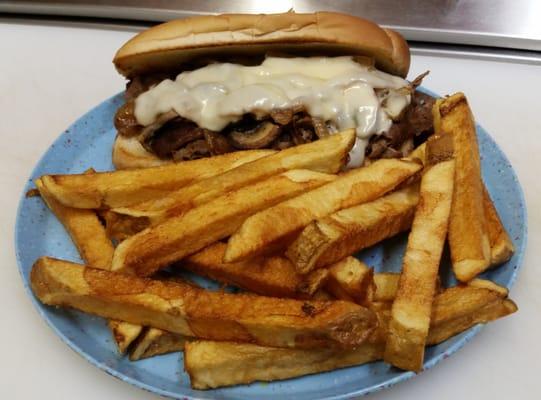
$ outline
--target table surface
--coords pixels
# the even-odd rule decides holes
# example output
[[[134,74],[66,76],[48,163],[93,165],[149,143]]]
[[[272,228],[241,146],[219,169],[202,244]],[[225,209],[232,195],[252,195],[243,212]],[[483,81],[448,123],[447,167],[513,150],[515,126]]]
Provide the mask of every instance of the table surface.
[[[89,364],[65,345],[37,314],[25,292],[17,269],[14,248],[14,226],[17,205],[24,185],[37,161],[60,132],[89,109],[111,95],[123,90],[124,81],[115,71],[110,61],[116,49],[134,33],[124,31],[47,25],[31,23],[2,21],[0,25],[0,136],[3,140],[3,155],[0,159],[0,182],[2,189],[0,200],[0,260],[3,266],[0,270],[0,303],[3,307],[0,334],[3,367],[0,376],[0,398],[35,399],[153,399],[157,397],[113,378]],[[538,368],[541,357],[541,318],[541,278],[535,260],[541,258],[541,187],[539,183],[541,144],[541,124],[538,94],[541,90],[541,71],[539,66],[459,58],[413,55],[411,76],[430,68],[431,74],[425,81],[426,87],[442,95],[461,90],[467,94],[477,120],[489,131],[510,159],[523,186],[528,207],[529,242],[523,266],[510,296],[520,305],[517,314],[489,325],[462,350],[436,367],[407,382],[371,396],[371,399],[496,399],[538,399],[541,392]]]

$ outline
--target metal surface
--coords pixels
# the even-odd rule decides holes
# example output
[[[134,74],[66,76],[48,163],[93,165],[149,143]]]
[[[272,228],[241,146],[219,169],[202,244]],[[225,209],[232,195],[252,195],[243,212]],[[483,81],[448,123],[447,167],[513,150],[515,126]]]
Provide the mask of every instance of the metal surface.
[[[37,1],[4,1],[0,3],[0,12],[31,14],[127,19],[145,21],[161,21],[193,15],[229,12],[284,12],[290,9],[300,12],[308,12],[318,10],[332,10],[344,12],[372,19],[380,24],[394,28],[403,34],[408,40],[531,50],[541,52],[541,0],[381,0],[377,1],[363,0],[275,0],[271,1],[251,0],[234,0],[226,1],[204,0],[174,0],[170,1],[156,0],[107,0],[93,1],[71,0],[59,1],[39,0]]]

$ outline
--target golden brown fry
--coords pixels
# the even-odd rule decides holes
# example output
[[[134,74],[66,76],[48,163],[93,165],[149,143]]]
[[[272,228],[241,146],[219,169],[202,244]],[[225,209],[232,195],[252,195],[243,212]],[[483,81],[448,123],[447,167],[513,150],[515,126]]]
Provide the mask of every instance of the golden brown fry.
[[[434,108],[436,131],[451,135],[453,139],[455,159],[456,159],[455,189],[449,227],[449,240],[453,270],[458,280],[466,282],[470,280],[490,266],[490,243],[488,234],[486,217],[483,206],[483,193],[481,175],[480,159],[474,121],[465,96],[461,92],[450,97],[436,101]]]
[[[189,375],[192,388],[200,390],[242,384],[246,384],[256,381],[272,381],[321,372],[362,364],[380,359],[383,351],[384,343],[375,344],[367,343],[362,345],[355,349],[339,351],[328,349],[304,350],[294,349],[283,349],[264,347],[252,344],[243,344],[228,342],[196,341],[185,344],[184,367]]]
[[[37,179],[35,183],[43,199],[47,205],[56,216],[65,228],[86,264],[95,268],[110,269],[114,250],[112,243],[105,234],[105,230],[94,210],[84,210],[71,208],[65,206],[54,198],[43,184],[41,179]]]
[[[338,299],[352,301],[361,304],[366,303],[368,288],[373,282],[373,270],[365,264],[354,257],[346,257],[345,259],[329,266],[329,278],[324,288]]]
[[[413,185],[373,201],[353,207],[338,211],[333,214],[310,223],[288,248],[286,255],[295,265],[299,273],[306,273],[315,268],[320,268],[341,260],[348,256],[394,235],[410,228],[418,198],[418,185]]]
[[[276,152],[271,150],[252,150],[231,153],[198,160],[175,163],[157,167],[139,169],[97,173],[90,175],[86,174],[64,175],[46,175],[41,178],[45,187],[56,200],[67,206],[78,208],[91,208],[120,207],[135,204],[143,201],[162,197],[171,191],[205,178],[219,174],[244,164],[269,155]]]
[[[467,285],[472,287],[488,289],[489,290],[497,293],[503,298],[507,297],[509,292],[507,288],[499,285],[495,283],[492,281],[483,279],[475,278],[467,283]]]
[[[183,351],[187,339],[184,335],[177,334],[154,328],[148,328],[138,339],[130,353],[130,360],[134,361],[159,355],[174,352]]]
[[[357,365],[381,359],[384,351],[385,335],[378,329],[369,340],[354,350],[313,349],[309,350],[271,348],[248,344],[201,341],[190,342],[186,345],[184,361],[193,389],[205,389],[249,383],[256,381],[268,381],[290,378],[327,371],[334,369]],[[517,311],[512,301],[501,297],[490,290],[468,287],[459,287],[446,290],[435,298],[432,321],[428,338],[428,344],[437,344],[479,323],[485,323],[502,317]],[[376,303],[383,305],[378,313],[384,326],[389,303]]]
[[[371,297],[373,302],[390,302],[394,301],[395,296],[398,289],[398,285],[400,274],[398,273],[375,273],[374,276],[374,291]]]
[[[341,209],[372,201],[393,189],[403,181],[420,171],[421,165],[417,161],[392,159],[381,159],[366,167],[355,169],[343,174],[333,182],[267,209],[256,214],[246,220],[237,232],[230,237],[224,258],[225,262],[234,262],[239,260],[246,259],[287,246],[303,228],[315,219],[322,218]]]
[[[354,347],[362,344],[377,327],[377,319],[372,311],[349,302],[338,301],[324,302],[281,299],[251,295],[207,291],[179,282],[149,279],[89,268],[76,264],[42,256],[34,265],[30,275],[31,288],[40,301],[48,305],[70,307],[99,316],[157,328],[184,335],[214,340],[251,342],[270,346],[307,348],[320,347]]]
[[[471,286],[459,286],[448,289],[436,297],[433,307],[430,330],[427,340],[427,345],[437,344],[479,323],[486,323],[513,313],[519,310],[513,301],[505,298],[500,291],[494,291],[489,289]]]
[[[143,330],[142,326],[121,321],[115,320],[108,320],[108,326],[112,333],[117,346],[118,351],[120,354],[124,354],[128,348],[139,336]]]
[[[491,266],[496,266],[508,261],[511,257],[515,250],[513,243],[502,222],[486,188],[483,185],[483,202],[485,214],[487,222],[487,226],[491,249]]]
[[[72,239],[86,265],[95,268],[109,270],[111,266],[114,249],[111,242],[106,235],[105,230],[98,218],[94,210],[86,209],[78,209],[65,206],[54,198],[44,186],[39,177],[35,182],[42,198],[64,226]],[[119,353],[123,354],[127,348],[137,337],[142,330],[143,327],[119,321],[109,321],[109,327],[112,333],[118,349]]]
[[[218,242],[186,258],[178,265],[191,271],[223,283],[232,285],[262,295],[277,297],[289,297],[294,298],[305,297],[302,292],[312,293],[313,287],[305,283],[305,277],[297,273],[293,265],[287,258],[280,256],[263,257],[235,263],[223,263],[223,257],[227,244]],[[305,286],[305,291],[301,290]]]
[[[227,194],[192,210],[181,216],[171,218],[161,224],[147,229],[123,241],[116,249],[113,259],[113,270],[144,276],[149,276],[159,269],[190,255],[213,243],[230,235],[251,215],[263,209],[334,180],[337,176],[305,170],[291,170],[263,181]]]
[[[131,207],[114,209],[115,212],[136,217],[147,217],[153,225],[174,216],[181,215],[189,210],[206,203],[229,192],[289,170],[298,169],[307,169],[327,173],[338,173],[345,163],[347,155],[355,140],[355,134],[353,130],[347,130],[342,133],[330,136],[324,139],[286,149],[272,155],[244,165],[214,177],[200,181],[170,193],[165,197],[154,201],[150,201]]]
[[[436,291],[436,284],[441,256],[446,236],[453,193],[455,163],[453,159],[434,165],[425,172],[421,181],[419,203],[416,210],[404,257],[398,289],[393,305],[384,357],[385,361],[399,368],[416,371],[422,369],[426,338],[428,334],[432,304]]]

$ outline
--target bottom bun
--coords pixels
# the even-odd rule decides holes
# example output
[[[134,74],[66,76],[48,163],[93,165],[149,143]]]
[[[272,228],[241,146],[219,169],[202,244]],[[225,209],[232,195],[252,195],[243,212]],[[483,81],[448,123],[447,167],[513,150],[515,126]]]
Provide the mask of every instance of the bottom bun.
[[[164,160],[159,158],[145,149],[135,137],[128,138],[117,134],[113,148],[112,159],[114,166],[118,169],[147,168],[172,163],[172,160]]]

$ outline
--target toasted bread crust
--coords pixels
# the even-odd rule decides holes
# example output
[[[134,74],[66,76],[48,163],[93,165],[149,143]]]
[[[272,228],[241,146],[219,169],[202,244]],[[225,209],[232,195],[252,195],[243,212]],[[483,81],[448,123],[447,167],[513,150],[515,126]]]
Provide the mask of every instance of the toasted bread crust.
[[[118,71],[123,75],[130,78],[136,75],[155,71],[171,69],[196,58],[217,56],[228,54],[258,55],[273,50],[302,54],[302,52],[347,55],[362,55],[374,58],[377,67],[392,74],[405,77],[409,69],[410,59],[409,49],[405,40],[396,32],[382,28],[370,21],[349,15],[332,12],[318,12],[310,14],[300,14],[290,12],[279,14],[229,14],[201,16],[171,21],[151,28],[140,33],[131,39],[118,50],[113,61]]]

